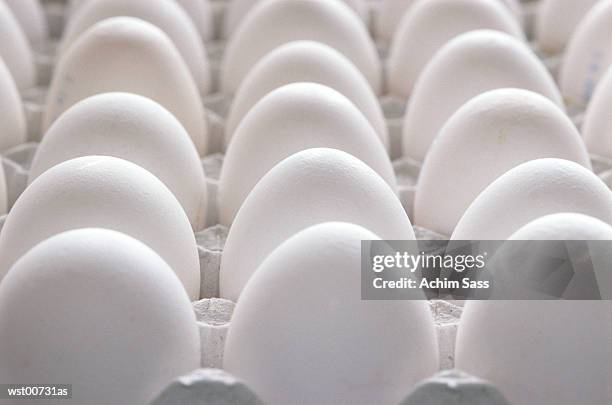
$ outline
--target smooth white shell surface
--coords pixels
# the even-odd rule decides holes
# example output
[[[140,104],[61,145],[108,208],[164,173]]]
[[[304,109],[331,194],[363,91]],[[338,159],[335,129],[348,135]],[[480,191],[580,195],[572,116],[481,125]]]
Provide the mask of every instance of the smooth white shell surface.
[[[40,0],[4,0],[13,13],[13,14],[18,21],[30,43],[31,44],[40,44],[49,39],[48,25],[44,11],[39,1]]]
[[[378,38],[389,43],[392,40],[402,20],[413,5],[415,4],[416,0],[383,0],[381,2],[378,21],[376,25],[376,33]],[[519,0],[499,0],[508,7],[511,12],[516,16],[519,21],[522,21],[522,15],[523,11]]]
[[[328,223],[311,227],[295,235],[278,247],[264,262],[247,285],[235,309],[227,340],[223,368],[242,378],[269,404],[333,404],[397,404],[416,383],[434,373],[438,366],[436,338],[433,321],[425,300],[365,301],[361,299],[361,240],[379,239],[374,233],[352,224]]]
[[[98,23],[80,37],[60,58],[50,87],[43,127],[45,131],[55,119],[75,103],[96,94],[116,91],[134,93],[150,98],[169,110],[181,123],[190,135],[200,155],[206,155],[208,143],[207,124],[204,109],[196,86],[185,64],[169,38],[163,31],[153,25],[138,19],[127,17],[116,17]]]
[[[7,187],[6,182],[4,167],[0,158],[0,216],[1,216],[7,213],[8,205]]]
[[[208,94],[211,88],[211,82],[209,62],[197,28],[184,10],[173,0],[156,0],[153,6],[150,0],[88,0],[79,7],[71,17],[65,31],[62,41],[62,51],[68,49],[81,35],[98,22],[114,17],[134,17],[148,22],[156,26],[166,33],[172,41],[188,67],[201,93]]]
[[[596,3],[601,0],[542,0],[539,5],[535,28],[535,34],[538,46],[543,51],[552,54],[560,53],[565,49],[580,21],[591,8]]]
[[[610,301],[468,301],[464,308],[457,336],[456,366],[460,369],[491,381],[500,389],[513,405],[551,405],[587,403],[592,404],[610,403],[612,399],[609,376],[612,372],[612,351],[606,349],[612,339],[612,309]]]
[[[30,183],[45,171],[61,162],[82,156],[93,155],[113,156],[133,162],[149,171],[160,179],[173,193],[183,207],[194,229],[198,230],[204,227],[206,210],[207,188],[203,169],[197,152],[188,134],[175,117],[160,105],[149,99],[137,95],[125,93],[105,93],[80,101],[59,117],[48,130],[38,148],[29,172]]]
[[[466,102],[478,94],[494,89],[507,87],[527,89],[545,95],[563,109],[563,102],[554,81],[545,67],[527,45],[509,35],[489,30],[481,30],[463,34],[452,40],[439,51],[424,70],[416,85],[407,107],[403,129],[403,151],[405,156],[411,157],[418,161],[423,161],[433,140],[449,117]]]
[[[612,115],[612,69],[609,68],[607,72],[597,86],[585,114],[582,126],[582,133],[589,152],[593,154],[612,159],[612,132],[610,126],[610,118]]]
[[[20,144],[26,142],[26,120],[21,97],[19,91],[7,66],[0,57],[0,152],[4,151],[9,148]]]
[[[296,41],[281,46],[273,50],[259,61],[247,75],[237,91],[226,122],[225,133],[226,145],[240,122],[251,108],[263,97],[271,91],[286,84],[297,82],[313,82],[328,86],[340,92],[355,104],[366,117],[377,132],[385,145],[389,145],[388,132],[382,109],[375,94],[359,70],[343,55],[334,49],[324,44],[311,41]]]
[[[200,288],[200,270],[196,241],[188,219],[180,204],[166,186],[148,171],[130,162],[112,157],[88,156],[61,163],[48,170],[29,185],[14,205],[0,233],[0,277],[4,276],[16,260],[41,241],[51,236],[68,230],[87,227],[100,227],[119,231],[140,240],[159,254],[177,274],[191,299],[197,300]]]
[[[289,237],[301,230],[318,223],[333,221],[354,223],[370,230],[385,240],[414,240],[415,236],[410,222],[399,200],[387,183],[367,165],[347,153],[331,149],[310,149],[295,154],[279,163],[264,176],[251,192],[240,209],[229,232],[222,259],[220,277],[220,289],[221,297],[236,301],[245,284],[268,254]]]
[[[137,240],[117,232],[99,229],[81,229],[57,235],[40,243],[18,261],[0,285],[0,381],[18,381],[22,384],[56,384],[62,381],[72,384],[72,399],[56,402],[64,404],[81,403],[94,404],[148,404],[172,378],[199,367],[200,349],[199,334],[195,317],[188,298],[179,281],[165,262],[152,250]],[[48,400],[27,400],[31,404],[46,404]]]
[[[401,22],[391,45],[388,67],[388,89],[392,94],[406,98],[411,95],[417,79],[426,65],[432,58],[438,50],[454,37],[465,32],[480,29],[489,29],[501,31],[512,35],[520,39],[524,38],[520,25],[512,16],[510,12],[497,0],[435,0],[417,2]]]
[[[527,90],[509,89],[498,89],[481,94],[466,103],[449,119],[434,141],[420,172],[415,202],[415,224],[445,235],[450,235],[464,212],[479,194],[492,182],[507,171],[520,164],[535,159],[553,157],[574,161],[590,169],[591,165],[587,151],[579,134],[571,120],[553,103],[545,97]]]
[[[324,43],[336,49],[350,59],[366,78],[376,93],[380,92],[382,79],[381,66],[377,52],[366,28],[357,15],[347,6],[340,1],[296,0],[263,0],[252,11],[231,38],[227,46],[222,66],[221,78],[223,91],[228,94],[234,94],[242,81],[252,67],[263,57],[273,49],[288,42],[299,40],[311,40]]]
[[[231,0],[227,2],[223,24],[223,34],[224,38],[229,38],[237,29],[249,13],[260,0]],[[364,0],[342,0],[358,14],[366,23],[369,18],[369,12],[367,4]]]
[[[489,185],[473,202],[459,221],[451,238],[455,240],[505,240],[520,228],[533,220],[546,215],[563,212],[580,213],[597,218],[612,225],[612,193],[600,179],[590,171],[577,163],[565,160],[551,158],[534,160],[520,165],[510,170]]]
[[[0,4],[0,57],[7,66],[13,78],[19,89],[27,89],[35,86],[37,77],[34,61],[34,57],[27,38],[22,28],[9,7],[2,1]]]
[[[220,178],[219,189],[219,214],[221,224],[229,226],[247,196],[260,179],[279,162],[295,153],[311,148],[326,147],[345,151],[366,163],[384,179],[394,191],[396,187],[396,178],[388,155],[378,136],[367,120],[347,98],[331,88],[313,83],[294,83],[277,89],[267,95],[251,109],[238,128],[227,150]]]
[[[559,81],[562,93],[567,103],[572,105],[583,106],[587,105],[597,84],[612,62],[612,0],[603,0],[591,8],[581,21],[575,30],[567,47],[561,66]]]

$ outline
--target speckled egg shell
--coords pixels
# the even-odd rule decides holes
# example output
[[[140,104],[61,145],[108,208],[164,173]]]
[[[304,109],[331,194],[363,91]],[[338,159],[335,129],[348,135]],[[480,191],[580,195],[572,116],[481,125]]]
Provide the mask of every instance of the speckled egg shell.
[[[490,30],[481,30],[463,34],[452,40],[440,50],[427,66],[418,81],[407,107],[403,125],[403,154],[419,161],[423,161],[433,140],[449,117],[466,102],[478,94],[494,89],[511,87],[530,90],[544,95],[563,108],[563,101],[553,79],[545,67],[527,45],[506,34]]]
[[[520,164],[534,159],[553,157],[574,161],[590,169],[591,165],[588,154],[580,135],[571,121],[557,106],[548,99],[531,91],[515,89],[496,89],[477,96],[464,105],[449,119],[432,144],[420,173],[415,201],[415,224],[445,235],[450,235],[464,212],[479,194],[492,182],[507,171]]]
[[[533,220],[546,215],[563,212],[582,213],[599,219],[612,225],[612,193],[600,179],[590,171],[577,163],[560,159],[549,158],[534,160],[520,165],[510,170],[489,185],[474,201],[466,211],[457,225],[451,238],[455,240],[505,240],[520,228]]]
[[[556,54],[562,52],[565,48],[570,40],[578,24],[585,15],[598,0],[542,0],[538,8],[538,11],[535,28],[535,33],[537,44],[540,50],[550,54]]]
[[[26,120],[21,97],[19,91],[7,66],[0,57],[0,152],[4,151],[9,148],[25,142],[26,140]]]
[[[150,0],[88,0],[79,7],[71,17],[64,33],[61,47],[63,51],[67,50],[80,36],[97,23],[109,18],[125,16],[137,18],[148,22],[156,26],[166,33],[172,41],[189,69],[201,93],[206,95],[211,89],[211,82],[209,62],[198,30],[183,8],[174,0],[156,0],[153,7]]]
[[[388,89],[392,94],[405,98],[411,95],[417,79],[427,64],[441,47],[454,37],[465,32],[480,29],[489,29],[501,31],[512,35],[520,39],[524,38],[520,25],[512,16],[510,12],[497,0],[438,0],[417,2],[401,22],[391,46],[388,65]]]
[[[58,403],[117,404],[148,404],[171,379],[199,367],[200,351],[199,334],[194,313],[180,282],[165,262],[152,250],[137,240],[117,232],[100,229],[79,229],[54,236],[37,245],[19,260],[0,284],[0,380],[36,385],[69,382],[72,386],[72,398]],[[45,404],[49,399],[27,400],[31,404]]]
[[[327,223],[313,226],[295,235],[281,245],[264,261],[246,287],[236,307],[227,339],[223,368],[242,378],[269,404],[332,404],[397,404],[417,382],[435,372],[438,366],[438,355],[433,320],[425,300],[365,301],[361,300],[361,240],[379,239],[374,233],[353,224]]]
[[[188,219],[180,204],[168,188],[151,173],[132,163],[113,157],[89,156],[70,160],[53,167],[32,182],[18,199],[7,218],[0,236],[0,276],[3,277],[17,260],[36,244],[49,237],[68,230],[87,227],[101,227],[122,232],[143,242],[157,252],[175,271],[192,300],[197,300],[200,288],[200,271],[196,241]]]
[[[223,23],[223,37],[228,38],[235,32],[245,19],[245,18],[260,0],[228,0],[226,8]],[[365,0],[342,0],[350,7],[367,23],[369,19],[369,10]]]
[[[256,184],[275,165],[293,154],[306,149],[318,147],[334,148],[351,154],[367,164],[382,177],[394,191],[396,187],[396,179],[388,154],[373,128],[369,124],[367,120],[347,98],[331,88],[313,83],[294,83],[279,88],[268,94],[253,107],[239,126],[226,154],[220,178],[219,189],[219,212],[221,224],[230,225],[243,202]]]
[[[36,86],[37,75],[34,62],[34,57],[25,33],[9,7],[4,2],[0,2],[0,57],[7,66],[17,85],[21,90],[30,88]]]
[[[39,0],[4,0],[21,26],[30,43],[36,45],[43,44],[44,42],[49,40],[49,30],[47,20],[43,9]]]
[[[380,92],[382,79],[381,66],[377,51],[363,23],[348,6],[339,1],[295,0],[264,0],[254,8],[228,42],[221,68],[221,83],[223,91],[228,94],[234,94],[242,81],[252,67],[263,57],[273,49],[288,42],[299,40],[311,40],[324,43],[336,49],[350,59],[366,78],[376,93]]]
[[[239,211],[229,232],[221,265],[220,280],[221,297],[236,300],[248,280],[267,255],[286,239],[304,228],[321,222],[340,221],[354,223],[370,229],[382,238],[414,240],[415,236],[410,221],[396,195],[386,182],[368,166],[353,156],[337,150],[321,148],[303,151],[295,154],[284,160],[269,171],[252,190]]]
[[[133,162],[146,169],[159,178],[173,193],[183,207],[195,231],[203,228],[205,221],[207,189],[204,173],[197,151],[186,131],[175,117],[160,105],[144,97],[127,93],[105,93],[88,98],[77,103],[58,118],[44,136],[33,159],[29,174],[30,183],[45,171],[59,163],[78,157],[90,155],[113,156]]]
[[[588,103],[598,82],[612,62],[612,0],[603,0],[591,8],[577,26],[567,47],[561,66],[559,77],[560,88],[567,103],[571,105],[584,106]]]
[[[458,331],[456,351],[456,367],[467,372],[484,378],[494,383],[508,399],[511,404],[519,405],[599,404],[610,403],[612,398],[608,376],[612,374],[612,351],[606,349],[612,339],[612,306],[610,301],[521,301],[487,300],[481,301],[468,301],[464,308]]]
[[[264,96],[271,91],[286,84],[297,82],[313,82],[328,86],[338,91],[351,100],[368,119],[387,147],[389,143],[387,128],[383,113],[377,98],[366,80],[358,69],[343,55],[334,49],[324,44],[311,41],[295,41],[276,48],[260,60],[247,75],[237,91],[226,121],[225,136],[227,145],[240,122],[251,108]]]
[[[185,64],[169,38],[163,31],[151,24],[131,17],[115,17],[96,24],[82,35],[60,58],[49,91],[43,126],[43,130],[47,129],[53,121],[76,102],[96,94],[117,91],[134,93],[153,99],[174,114],[190,135],[200,155],[206,154],[208,143],[207,123],[204,109],[196,86]]]
[[[610,129],[610,118],[612,115],[612,69],[609,68],[607,72],[598,84],[584,116],[582,127],[582,133],[589,152],[596,155],[612,159],[612,132]]]

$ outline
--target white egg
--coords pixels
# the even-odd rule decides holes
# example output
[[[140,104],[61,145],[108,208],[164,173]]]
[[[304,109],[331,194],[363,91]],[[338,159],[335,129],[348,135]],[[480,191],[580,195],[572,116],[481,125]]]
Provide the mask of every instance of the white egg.
[[[178,120],[164,108],[150,99],[129,93],[105,93],[82,100],[69,109],[56,120],[44,136],[33,159],[29,173],[29,183],[58,163],[78,157],[90,155],[101,155],[118,157],[135,163],[153,173],[172,191],[183,207],[194,230],[204,228],[206,217],[207,188],[204,172],[197,152],[189,136]]]
[[[388,65],[388,89],[392,94],[405,98],[411,95],[416,82],[424,68],[440,48],[457,35],[470,31],[480,29],[489,29],[501,31],[512,35],[519,39],[524,38],[520,25],[512,16],[508,10],[496,0],[438,0],[417,2],[401,22],[398,28],[391,46]]]
[[[211,82],[209,62],[197,28],[184,10],[173,0],[156,0],[153,7],[150,0],[86,0],[75,12],[71,17],[64,33],[61,45],[63,52],[91,27],[99,22],[109,18],[122,16],[138,18],[148,22],[158,27],[168,35],[176,47],[192,74],[201,93],[206,95],[211,89]]]
[[[598,0],[542,0],[538,8],[535,29],[535,36],[539,49],[550,54],[556,54],[562,52],[565,48],[570,40],[578,24],[585,15]]]
[[[27,137],[26,124],[26,120],[21,97],[15,82],[8,68],[0,57],[0,120],[1,124],[0,131],[0,152],[25,142]]]
[[[445,235],[450,235],[464,212],[481,192],[492,182],[507,171],[520,164],[534,159],[552,157],[574,161],[590,169],[591,165],[587,151],[579,134],[571,120],[551,100],[531,91],[515,89],[497,89],[482,94],[465,103],[445,124],[431,146],[420,173],[415,200],[415,224]]]
[[[246,114],[261,98],[271,91],[286,84],[297,82],[314,82],[328,86],[338,91],[351,100],[368,119],[381,138],[384,144],[388,146],[389,141],[387,127],[381,107],[375,94],[359,70],[343,55],[334,49],[322,43],[310,41],[294,41],[281,46],[273,50],[259,61],[246,76],[237,91],[226,122],[225,133],[226,144],[228,144],[235,130]]]
[[[567,47],[561,66],[559,81],[562,93],[569,105],[583,106],[588,104],[596,85],[612,62],[612,0],[602,0],[591,8],[576,28]]]
[[[597,86],[589,103],[582,124],[582,131],[585,142],[589,152],[596,155],[612,159],[612,136],[609,123],[612,112],[612,69],[610,67]]]
[[[135,93],[153,99],[175,115],[190,135],[200,155],[206,155],[208,143],[207,124],[204,108],[196,86],[185,64],[169,38],[163,31],[151,24],[131,17],[115,17],[96,24],[82,35],[60,58],[49,91],[43,126],[43,130],[47,129],[53,121],[76,102],[96,94],[115,91]]]
[[[203,40],[208,41],[212,39],[214,35],[214,18],[213,14],[214,12],[210,0],[174,0],[182,7],[193,22],[198,30]],[[71,15],[75,13],[77,9],[89,0],[70,0],[69,3]]]
[[[574,162],[561,159],[548,158],[535,160],[522,164],[510,170],[491,183],[472,203],[461,218],[450,239],[459,240],[505,240],[524,225],[542,216],[562,212],[582,213],[599,219],[612,225],[612,193],[598,177],[586,168]]]
[[[223,37],[228,38],[237,30],[250,12],[261,0],[228,0],[226,8],[223,23]],[[369,10],[365,0],[342,0],[350,7],[367,23],[369,19]]]
[[[563,101],[553,79],[543,64],[524,43],[506,34],[490,30],[481,30],[463,34],[452,40],[440,50],[427,66],[419,78],[408,104],[403,125],[403,154],[419,161],[423,161],[432,142],[445,122],[462,105],[475,96],[489,90],[512,87],[530,90],[545,95],[563,109]]]
[[[244,379],[267,404],[397,404],[416,383],[434,373],[438,367],[438,353],[432,316],[425,300],[365,301],[361,299],[361,240],[379,239],[373,232],[352,224],[325,223],[303,230],[282,244],[264,261],[246,287],[235,308],[224,353],[224,369]]]
[[[340,1],[294,0],[264,0],[255,7],[228,42],[221,68],[221,83],[223,91],[228,94],[234,94],[245,76],[257,62],[273,49],[288,42],[299,40],[311,40],[324,43],[336,49],[350,59],[366,78],[376,93],[381,91],[381,64],[374,44],[365,26],[350,8]]]
[[[200,343],[196,320],[188,298],[179,281],[165,262],[152,250],[137,240],[117,232],[100,229],[80,229],[58,234],[37,245],[19,260],[0,284],[0,380],[34,385],[63,383],[72,385],[72,399],[52,401],[63,404],[148,404],[173,378],[199,367]],[[30,400],[28,404],[46,404],[48,399]]]
[[[6,179],[4,170],[4,166],[0,158],[0,216],[5,215],[8,209],[7,204],[8,206],[8,200]]]
[[[612,372],[612,351],[607,349],[612,338],[612,309],[609,301],[470,301],[465,304],[457,337],[456,364],[458,368],[486,379],[496,384],[512,404],[518,405],[603,404],[611,403],[612,397],[610,390],[609,377]]]
[[[248,196],[237,215],[228,235],[221,264],[220,279],[220,296],[236,301],[245,284],[267,255],[286,239],[304,228],[321,222],[340,221],[354,223],[371,230],[384,239],[395,240],[414,240],[415,236],[409,219],[394,192],[380,176],[360,160],[344,152],[324,148],[311,149],[294,154],[271,169],[257,184]]]
[[[378,38],[386,42],[391,42],[402,20],[413,5],[415,4],[416,0],[383,0],[381,2],[377,27],[376,28],[376,33]],[[522,15],[523,11],[519,0],[498,0],[506,5],[519,21],[523,19]]]
[[[388,155],[378,136],[367,120],[347,98],[331,88],[313,83],[294,83],[279,88],[268,94],[251,109],[238,128],[227,151],[220,177],[218,194],[220,223],[226,225],[230,225],[247,196],[262,177],[279,162],[295,153],[306,149],[320,147],[334,148],[351,154],[366,163],[384,179],[393,191],[396,187],[396,178]]]
[[[36,86],[37,75],[32,51],[26,35],[11,10],[4,1],[0,1],[0,57],[7,66],[17,85],[21,90],[30,88]]]
[[[4,0],[13,13],[27,37],[30,43],[36,45],[43,44],[44,42],[49,40],[49,29],[45,13],[39,0]]]
[[[44,239],[67,230],[88,227],[101,227],[125,233],[145,243],[159,254],[175,271],[192,300],[198,299],[200,287],[200,270],[196,241],[188,219],[180,204],[168,188],[150,172],[128,161],[108,156],[89,156],[70,160],[59,164],[48,170],[29,185],[13,206],[0,233],[0,280],[15,262],[30,249]]]

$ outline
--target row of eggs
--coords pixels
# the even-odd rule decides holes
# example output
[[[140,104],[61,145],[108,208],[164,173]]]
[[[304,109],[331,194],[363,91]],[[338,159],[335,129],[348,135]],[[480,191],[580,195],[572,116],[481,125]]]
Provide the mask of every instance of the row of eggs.
[[[31,173],[32,183],[10,213],[0,238],[0,252],[9,252],[3,270],[17,262],[0,288],[4,311],[0,349],[13,378],[23,382],[56,372],[55,377],[80,382],[78,394],[90,398],[94,389],[88,382],[115,388],[105,392],[104,401],[143,403],[171,377],[196,367],[197,351],[188,301],[167,266],[175,270],[192,300],[197,298],[199,275],[192,230],[202,222],[202,174],[186,175],[199,163],[186,130],[159,105],[141,96],[113,93],[87,98],[61,114],[45,135]],[[225,361],[227,369],[246,379],[263,398],[272,403],[302,402],[327,403],[391,403],[399,401],[410,385],[434,372],[437,364],[435,338],[428,309],[423,302],[362,303],[359,296],[358,260],[360,239],[415,239],[410,223],[389,184],[394,184],[382,134],[369,126],[359,109],[338,92],[321,85],[298,83],[277,89],[249,109],[228,149],[227,164],[242,127],[248,143],[232,166],[240,174],[221,196],[231,192],[226,223],[233,223],[223,259],[221,295],[235,299],[245,289],[234,318]],[[473,145],[481,145],[497,114],[507,117],[508,126],[494,142],[508,147],[506,168],[498,150],[463,156],[484,159],[475,182],[461,199],[474,201],[455,229],[454,238],[509,238],[518,231],[534,238],[551,229],[550,224],[567,224],[565,234],[610,240],[609,224],[612,220],[609,190],[587,169],[590,165],[576,132],[553,102],[528,91],[500,90],[484,94],[466,104],[449,131],[473,135],[473,126],[482,125]],[[493,310],[491,306],[468,304],[465,324],[484,322],[497,327],[488,337],[479,326],[462,328],[479,336],[459,335],[458,366],[494,380],[516,403],[575,403],[579,399],[605,403],[609,359],[586,349],[605,346],[609,314],[587,307],[573,306],[546,325],[535,323],[513,351],[502,345],[517,325],[493,317],[506,312],[524,327],[519,315],[527,310],[515,304]],[[578,339],[591,357],[567,360],[573,367],[584,368],[583,380],[572,381],[572,374],[551,374],[550,361],[573,346],[578,357]],[[46,309],[48,334],[8,308],[24,308],[26,314]],[[61,231],[88,227],[103,227],[117,230],[143,241],[168,263],[129,237],[102,230]],[[146,31],[144,23],[124,19],[113,22],[127,33]],[[575,317],[586,326],[559,340],[560,328]],[[512,360],[539,357],[543,370],[530,370]],[[553,133],[532,151],[528,145],[542,127]],[[123,160],[99,157],[72,158],[92,154],[111,154],[141,165],[162,180]],[[100,357],[71,357],[63,345],[81,348]],[[534,335],[546,342],[555,337],[557,342],[541,355]],[[541,305],[536,320],[551,316],[559,307]],[[125,348],[112,356],[94,350],[100,345]],[[314,42],[290,44],[321,49],[329,55],[334,50]],[[499,172],[479,173],[493,164],[488,158],[495,153]],[[533,113],[528,123],[517,123],[512,114]],[[553,385],[566,384],[555,396],[541,391]],[[128,64],[136,71],[146,65],[135,56]],[[348,151],[368,165],[343,152],[309,147],[326,146]],[[90,365],[114,372],[102,379]],[[75,139],[100,128],[100,133],[83,142]],[[31,352],[32,347],[48,347],[55,343],[56,351]],[[578,162],[550,159],[521,163],[550,155]],[[604,330],[584,336],[596,321]],[[362,226],[335,223],[308,227],[325,221],[344,221]],[[538,129],[524,136],[524,126],[538,124]],[[464,172],[466,164],[458,163],[452,174]],[[134,291],[144,291],[137,302],[130,301]],[[489,123],[473,117],[490,112]],[[58,371],[56,362],[76,362]],[[497,101],[502,107],[489,110],[483,106]],[[490,370],[492,364],[513,365],[496,369],[497,375]],[[118,295],[112,305],[95,305]],[[127,278],[119,292],[115,278]],[[82,273],[84,268],[98,268],[98,274]],[[49,136],[56,127],[58,142]],[[91,347],[78,346],[81,341],[91,342]],[[66,195],[75,203],[66,208]],[[521,370],[521,378],[507,372]],[[109,319],[120,322],[106,328]],[[168,333],[182,329],[181,337]],[[126,389],[135,394],[126,401]],[[22,229],[37,229],[25,236]],[[393,333],[380,334],[392,325]],[[289,82],[318,80],[297,78]],[[555,214],[566,211],[588,214]],[[68,82],[79,83],[73,75]],[[509,168],[519,166],[500,177]]]

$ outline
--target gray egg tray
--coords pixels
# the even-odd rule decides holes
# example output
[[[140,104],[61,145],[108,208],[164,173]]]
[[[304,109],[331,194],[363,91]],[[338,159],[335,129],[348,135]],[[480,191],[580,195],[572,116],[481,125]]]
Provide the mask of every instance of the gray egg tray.
[[[195,234],[200,260],[201,281],[200,300],[192,303],[200,332],[202,348],[201,369],[173,381],[155,401],[154,405],[187,404],[263,404],[248,386],[222,370],[224,346],[235,302],[219,298],[219,271],[228,228],[218,225],[217,192],[219,175],[223,162],[224,121],[230,102],[222,93],[216,92],[203,98],[209,125],[211,152],[201,160],[207,178],[209,203],[207,228]],[[455,398],[468,398],[470,404],[508,405],[497,389],[488,383],[457,371],[448,371],[454,368],[455,340],[463,303],[438,300],[431,300],[430,305],[437,333],[440,357],[440,374],[422,382],[413,391],[408,387],[403,405],[459,404]],[[28,143],[12,148],[1,155],[7,182],[10,208],[26,187],[29,167],[42,135],[40,129],[47,90],[54,68],[55,60],[54,53],[66,20],[66,8],[63,1],[43,0],[54,42],[35,49],[35,57],[39,79],[38,87],[22,93],[28,128]],[[398,182],[398,195],[407,213],[412,218],[413,202],[421,164],[408,158],[401,158],[401,132],[405,103],[397,98],[384,95],[379,100],[386,118],[391,142],[390,154]],[[216,40],[206,44],[211,66],[214,89],[218,89],[220,64],[225,44],[223,40]],[[525,29],[530,39],[533,30],[537,1],[523,1],[525,12]],[[598,175],[612,170],[612,161],[592,155],[593,169]],[[561,55],[543,55],[533,48],[556,78]],[[223,18],[226,0],[212,0],[217,33]],[[445,239],[446,237],[415,226],[415,233],[419,240]],[[372,32],[377,21],[380,0],[370,0]],[[581,125],[583,110],[570,107],[567,112],[577,126]],[[381,59],[385,60],[388,44],[377,43]],[[0,231],[4,222],[5,216],[0,218]]]

